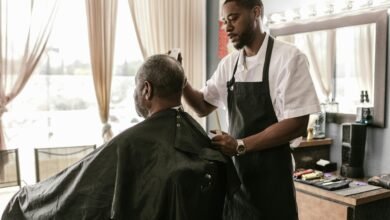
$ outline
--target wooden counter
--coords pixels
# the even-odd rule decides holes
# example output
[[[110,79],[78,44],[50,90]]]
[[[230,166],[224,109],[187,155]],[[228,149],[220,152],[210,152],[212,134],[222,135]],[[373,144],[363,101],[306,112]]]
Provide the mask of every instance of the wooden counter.
[[[384,189],[383,188],[354,195],[346,196],[339,195],[333,192],[322,189],[309,185],[303,183],[295,182],[297,202],[298,203],[299,219],[302,220],[375,220],[390,220],[390,190]]]

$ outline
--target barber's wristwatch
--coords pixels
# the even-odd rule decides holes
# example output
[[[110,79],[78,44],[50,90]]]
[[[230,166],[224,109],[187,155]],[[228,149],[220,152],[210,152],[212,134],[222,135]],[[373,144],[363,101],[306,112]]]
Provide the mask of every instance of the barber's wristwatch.
[[[237,156],[240,156],[245,154],[247,149],[246,148],[246,147],[242,139],[237,139],[237,146],[236,148]]]

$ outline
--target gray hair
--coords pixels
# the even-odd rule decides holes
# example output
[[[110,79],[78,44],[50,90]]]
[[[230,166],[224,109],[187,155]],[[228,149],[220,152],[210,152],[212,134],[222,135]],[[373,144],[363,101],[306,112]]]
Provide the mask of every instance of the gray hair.
[[[181,94],[185,81],[185,76],[184,71],[180,63],[175,59],[167,55],[163,54],[158,54],[150,57],[145,61],[139,69],[137,73],[136,78],[140,80],[147,81],[152,84],[154,91],[154,95],[161,97],[167,97],[173,95]]]

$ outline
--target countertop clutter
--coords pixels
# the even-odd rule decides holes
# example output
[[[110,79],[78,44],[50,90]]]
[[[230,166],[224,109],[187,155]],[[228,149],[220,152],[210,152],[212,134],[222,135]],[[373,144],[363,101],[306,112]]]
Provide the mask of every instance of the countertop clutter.
[[[390,220],[390,189],[381,188],[386,185],[390,186],[390,175],[383,175],[370,178],[348,178],[341,176],[338,165],[329,161],[330,157],[330,148],[333,140],[329,138],[308,140],[304,139],[298,147],[294,148],[292,152],[295,160],[296,171],[294,174],[294,182],[298,207],[299,220],[330,220]]]
[[[339,189],[346,188],[348,187],[351,180],[342,177],[329,174],[324,175],[324,173],[320,171],[314,170],[312,171],[314,172],[307,173],[300,176],[299,175],[295,175],[296,178],[293,180],[300,182],[311,185],[328,190],[335,190]]]
[[[390,189],[390,174],[381,174],[383,175],[374,176],[368,179],[368,182],[369,184],[379,186],[388,189]]]
[[[366,220],[364,219],[386,220],[390,219],[390,190],[381,187],[368,184],[367,179],[357,179],[347,178],[340,176],[338,171],[329,173],[324,172],[312,169],[300,169],[295,172],[294,176],[299,215],[299,219],[303,220],[322,219],[326,220],[330,219],[335,220]]]

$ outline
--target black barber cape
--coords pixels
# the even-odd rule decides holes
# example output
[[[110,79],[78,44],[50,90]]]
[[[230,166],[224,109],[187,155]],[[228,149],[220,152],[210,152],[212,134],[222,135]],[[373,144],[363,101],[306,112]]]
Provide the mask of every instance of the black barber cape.
[[[155,114],[149,118],[116,136],[110,142],[99,148],[81,160],[56,175],[34,185],[24,187],[13,196],[2,216],[2,220],[37,219],[76,220],[93,219],[160,220],[190,219],[199,220],[214,220],[221,219],[226,194],[232,194],[239,185],[232,183],[237,183],[235,174],[228,174],[225,167],[230,166],[231,161],[218,152],[209,148],[211,143],[207,135],[197,123],[186,113],[180,110],[170,109]]]

